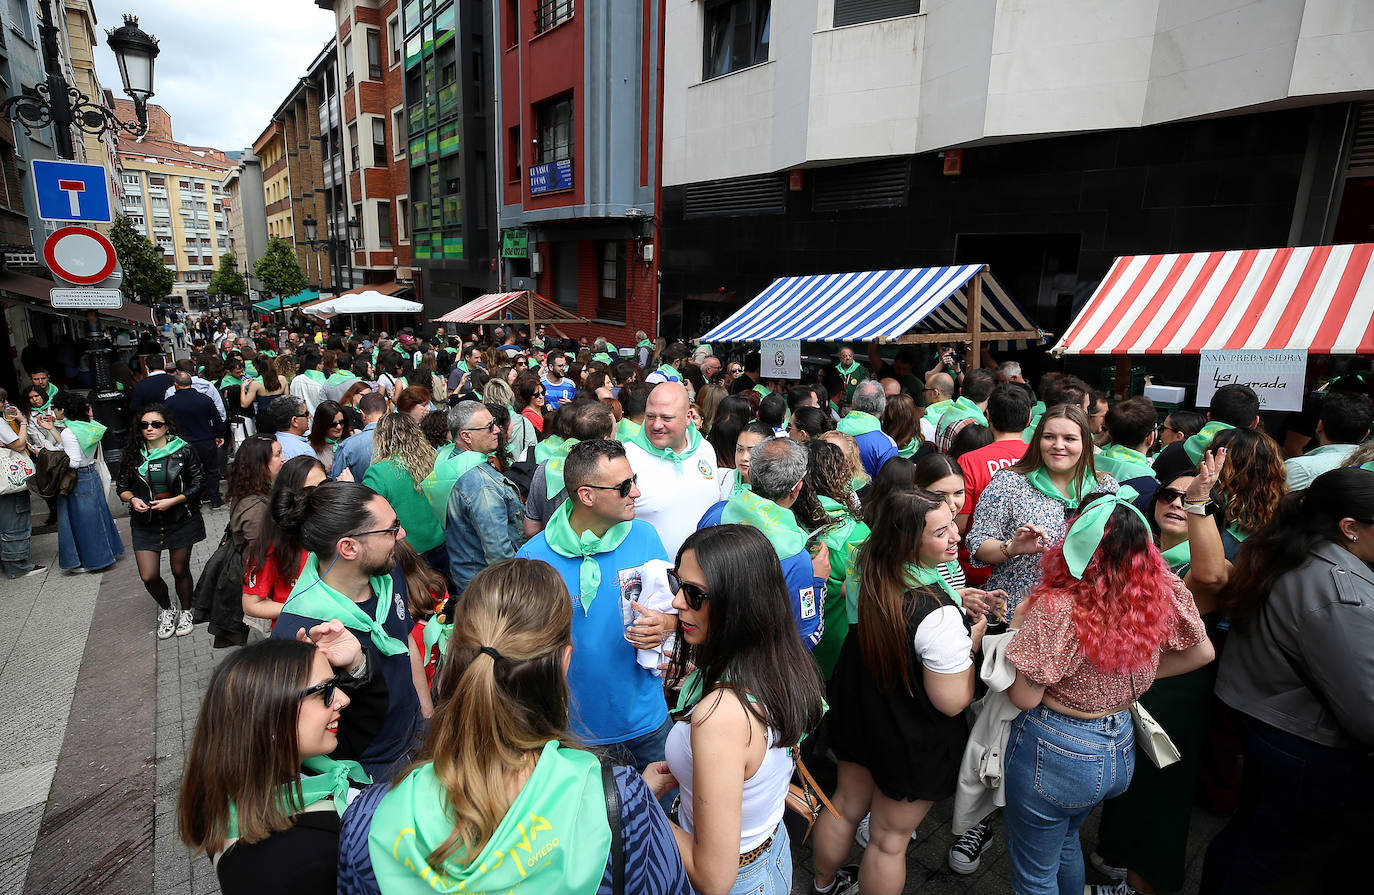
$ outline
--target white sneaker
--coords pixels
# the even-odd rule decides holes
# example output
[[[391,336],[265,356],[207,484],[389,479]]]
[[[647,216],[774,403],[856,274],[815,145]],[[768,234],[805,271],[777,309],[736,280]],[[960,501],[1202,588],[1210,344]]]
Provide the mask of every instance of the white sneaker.
[[[179,637],[188,635],[195,629],[191,611],[182,611],[179,616],[175,630],[175,635]]]
[[[158,614],[158,620],[157,635],[158,639],[163,640],[171,638],[175,634],[177,621],[175,609],[168,609],[160,610]]]
[[[856,830],[855,837],[855,842],[862,848],[866,848],[870,840],[869,824],[870,820],[870,816],[866,815],[861,821]],[[913,842],[917,840],[917,832],[915,829],[910,837]]]

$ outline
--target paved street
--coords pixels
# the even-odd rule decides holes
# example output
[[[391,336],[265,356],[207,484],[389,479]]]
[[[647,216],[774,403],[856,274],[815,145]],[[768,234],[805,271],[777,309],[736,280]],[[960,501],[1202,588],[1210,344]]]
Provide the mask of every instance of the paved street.
[[[54,569],[44,575],[0,584],[0,610],[10,622],[0,633],[0,734],[9,746],[9,769],[0,773],[0,895],[51,895],[100,892],[121,895],[200,895],[219,891],[208,860],[191,858],[176,834],[176,792],[204,686],[223,652],[213,651],[203,628],[186,637],[159,642],[153,634],[155,612],[138,579],[132,556],[128,554],[104,575],[68,575]],[[1010,893],[1001,829],[979,873],[963,878],[946,869],[951,803],[938,804],[909,849],[907,893]],[[1195,811],[1190,854],[1189,891],[1195,891],[1204,846],[1221,823]],[[207,539],[193,553],[193,568],[200,568],[212,553],[229,515],[224,509],[206,513]],[[809,893],[811,846],[794,837],[795,893]],[[34,561],[56,567],[56,534],[51,532],[34,536]],[[1095,841],[1096,817],[1084,829],[1085,844]],[[827,786],[831,769],[819,765],[814,771]],[[35,502],[36,518],[42,521],[43,507]],[[127,541],[127,521],[119,520]]]

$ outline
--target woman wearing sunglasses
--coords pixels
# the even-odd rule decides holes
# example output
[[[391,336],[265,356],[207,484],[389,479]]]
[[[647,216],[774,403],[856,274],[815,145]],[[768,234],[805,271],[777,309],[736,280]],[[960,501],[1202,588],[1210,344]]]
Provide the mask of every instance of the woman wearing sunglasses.
[[[1090,858],[1095,867],[1115,882],[1094,888],[1094,895],[1129,895],[1184,889],[1188,839],[1195,785],[1212,703],[1217,663],[1211,662],[1199,669],[1157,681],[1139,701],[1168,733],[1182,755],[1179,762],[1162,771],[1149,761],[1138,761],[1127,792],[1104,803],[1097,852]],[[1212,492],[1227,458],[1224,449],[1205,455],[1197,468],[1159,468],[1160,487],[1153,493],[1148,519],[1166,564],[1187,585],[1211,639],[1215,640],[1221,616],[1217,596],[1228,580],[1231,567],[1224,554],[1222,537],[1209,507]]]
[[[190,606],[193,584],[190,560],[193,545],[205,539],[206,533],[199,503],[205,488],[205,471],[195,450],[179,436],[175,418],[162,403],[144,406],[130,430],[117,485],[119,497],[129,505],[132,543],[140,576],[146,589],[159,606],[157,637],[162,639],[189,634],[193,628]],[[174,610],[167,586],[160,573],[160,554],[167,551],[181,613]]]
[[[335,451],[338,445],[352,434],[352,427],[341,404],[330,399],[322,402],[316,407],[308,440],[316,458],[328,469],[332,468]]]
[[[567,674],[572,653],[573,603],[559,573],[545,562],[517,558],[499,561],[483,569],[470,582],[457,606],[437,682],[439,705],[416,760],[393,786],[375,786],[356,801],[343,819],[338,890],[343,895],[390,895],[402,892],[559,892],[574,895],[621,892],[649,895],[689,895],[691,890],[667,821],[644,780],[630,768],[604,766],[597,756],[570,743],[570,704]],[[616,829],[621,851],[613,854]]]
[[[181,839],[196,853],[205,852],[213,862],[221,891],[227,895],[330,895],[336,892],[340,816],[362,786],[372,782],[356,762],[329,759],[338,743],[337,723],[351,700],[336,684],[336,674],[361,661],[360,642],[336,620],[311,631],[319,646],[308,640],[266,640],[235,651],[215,669],[203,700],[180,789],[178,810]]]
[[[670,673],[683,684],[665,749],[667,760],[649,765],[644,775],[657,796],[681,787],[680,827],[674,829],[693,889],[701,893],[789,893],[792,888],[792,863],[787,831],[782,819],[793,770],[792,749],[819,724],[823,711],[823,688],[817,670],[796,634],[789,596],[773,546],[759,530],[744,525],[719,525],[697,530],[684,541],[668,578],[678,615],[678,647]]]

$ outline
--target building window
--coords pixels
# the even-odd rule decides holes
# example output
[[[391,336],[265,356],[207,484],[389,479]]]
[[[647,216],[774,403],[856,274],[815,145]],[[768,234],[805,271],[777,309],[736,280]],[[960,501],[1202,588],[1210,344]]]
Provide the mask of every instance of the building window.
[[[835,0],[833,23],[834,27],[839,27],[916,14],[920,11],[920,0]]]
[[[408,197],[403,196],[397,198],[397,214],[396,218],[397,236],[400,243],[405,244],[409,242],[408,232],[409,216],[409,202]]]
[[[373,166],[386,167],[385,119],[380,116],[374,116],[372,120],[373,160]]]
[[[363,207],[361,203],[353,204],[353,217],[359,221],[361,231],[360,236],[365,247],[366,243],[366,224],[363,213]]]
[[[344,41],[341,51],[343,57],[345,78],[345,89],[352,89],[354,82],[354,65],[352,51],[352,42],[350,37]]]
[[[536,110],[536,120],[539,135],[537,157],[540,163],[568,159],[572,159],[573,121],[573,101],[571,95],[541,104]]]
[[[379,201],[377,205],[377,225],[379,237],[379,243],[383,248],[392,246],[391,207],[391,203],[387,201]]]
[[[400,20],[398,16],[394,16],[388,20],[388,47],[390,55],[390,66],[398,65],[402,57],[402,40]]]
[[[769,59],[769,43],[771,0],[718,0],[705,6],[704,39],[703,81],[765,62]]]
[[[360,167],[360,155],[358,125],[356,121],[349,125],[350,158],[352,168],[356,170]]]
[[[373,80],[381,80],[382,74],[380,35],[378,31],[369,29],[366,33],[369,73],[369,78]]]
[[[508,169],[507,180],[512,183],[517,183],[521,180],[522,172],[522,150],[521,129],[518,125],[509,128],[506,158]]]
[[[599,284],[596,315],[599,319],[625,321],[625,255],[623,245],[620,241],[606,241],[599,244]]]
[[[404,107],[392,110],[392,129],[393,157],[398,159],[405,155],[406,148],[406,129],[404,119]]]
[[[538,0],[535,12],[535,33],[539,34],[560,24],[572,18],[574,10],[574,0]]]
[[[519,43],[520,33],[519,23],[520,15],[520,0],[505,0],[505,13],[503,25],[504,29],[503,33],[505,39],[503,45],[508,48],[514,47]]]

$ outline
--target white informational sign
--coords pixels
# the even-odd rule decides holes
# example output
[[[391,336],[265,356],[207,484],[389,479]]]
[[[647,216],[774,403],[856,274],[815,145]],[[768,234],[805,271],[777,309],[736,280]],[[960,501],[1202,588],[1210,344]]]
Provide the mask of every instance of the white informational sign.
[[[50,292],[50,300],[53,308],[120,308],[123,303],[122,292],[116,289],[80,288],[52,288]]]
[[[1295,350],[1280,349],[1276,350],[1202,350],[1196,402],[1198,407],[1209,407],[1214,393],[1223,386],[1233,384],[1247,385],[1257,393],[1262,410],[1277,411],[1301,411],[1303,403],[1307,353],[1305,349]]]
[[[797,340],[763,340],[761,344],[761,379],[801,379],[801,342]]]

